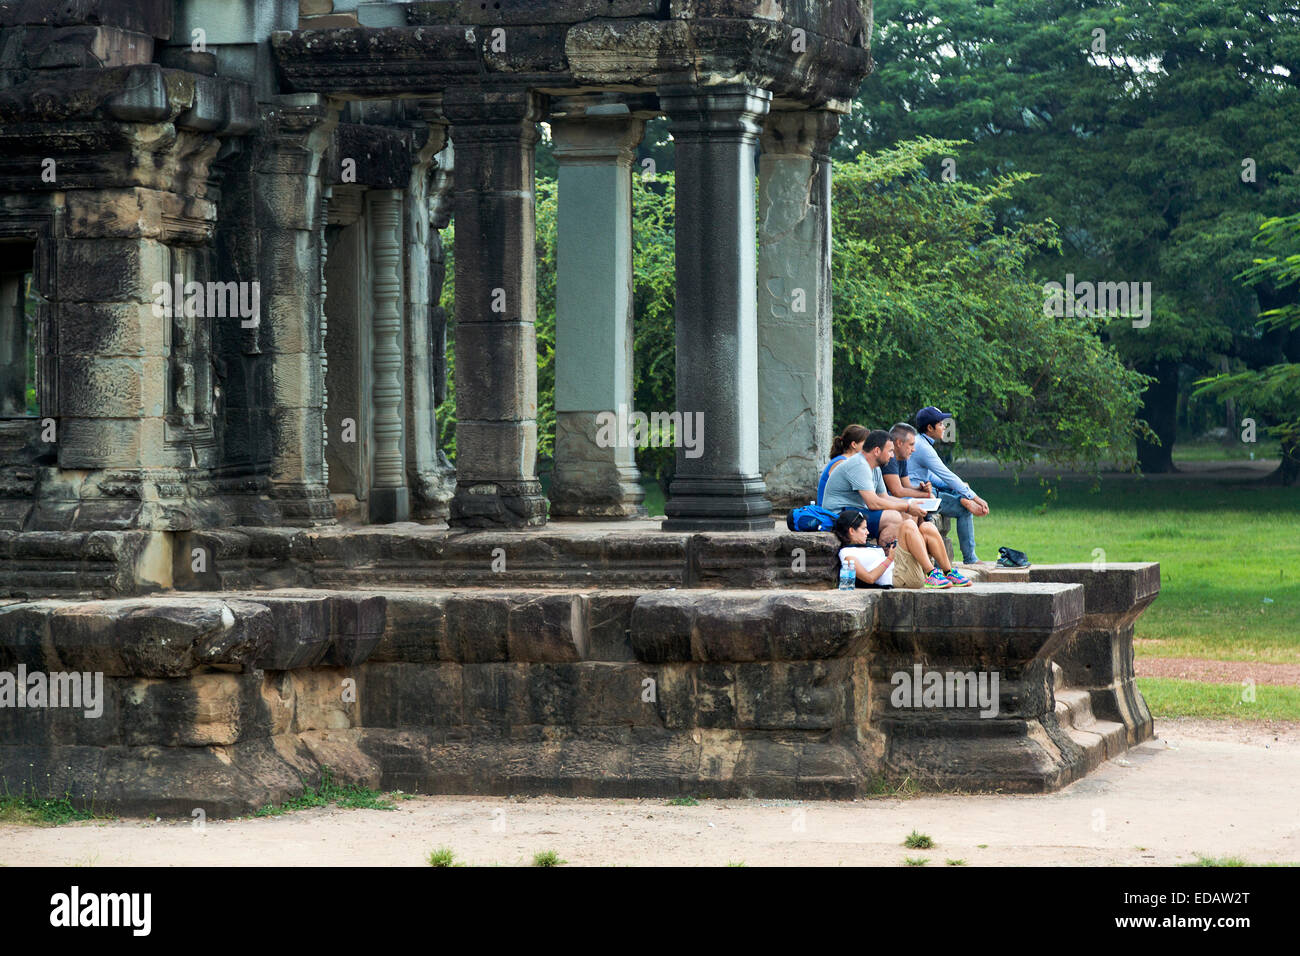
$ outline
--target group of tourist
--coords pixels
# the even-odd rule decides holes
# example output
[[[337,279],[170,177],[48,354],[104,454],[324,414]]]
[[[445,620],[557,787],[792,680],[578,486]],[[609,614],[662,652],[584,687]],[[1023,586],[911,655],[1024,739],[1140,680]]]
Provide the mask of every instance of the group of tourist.
[[[816,505],[838,513],[834,531],[840,543],[840,562],[852,561],[859,587],[892,587],[901,550],[904,554],[901,563],[918,566],[922,587],[939,589],[970,586],[972,582],[952,565],[943,537],[929,517],[933,511],[955,518],[963,563],[969,565],[977,562],[972,518],[988,514],[988,504],[943,463],[933,444],[943,436],[943,422],[953,416],[930,405],[916,413],[916,426],[900,422],[887,431],[850,425],[832,441],[831,459],[820,475]]]

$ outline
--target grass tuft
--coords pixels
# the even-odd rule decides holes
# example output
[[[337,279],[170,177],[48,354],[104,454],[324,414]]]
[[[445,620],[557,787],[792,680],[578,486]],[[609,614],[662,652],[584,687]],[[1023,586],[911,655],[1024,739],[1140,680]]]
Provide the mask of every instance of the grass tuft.
[[[547,850],[536,853],[533,858],[532,865],[535,867],[553,867],[563,865],[568,862],[560,858],[555,850]]]
[[[908,848],[915,849],[928,849],[934,847],[934,843],[931,837],[920,833],[914,829],[903,841],[903,845]]]
[[[456,862],[454,852],[451,848],[445,847],[439,847],[429,853],[426,859],[428,864],[432,867],[446,867],[463,866],[464,864]]]
[[[315,787],[305,784],[303,793],[280,804],[267,804],[254,812],[253,817],[274,817],[293,811],[337,804],[340,808],[355,809],[394,810],[395,806],[388,797],[378,791],[358,785],[340,785],[335,782],[329,767],[322,766],[320,787]]]

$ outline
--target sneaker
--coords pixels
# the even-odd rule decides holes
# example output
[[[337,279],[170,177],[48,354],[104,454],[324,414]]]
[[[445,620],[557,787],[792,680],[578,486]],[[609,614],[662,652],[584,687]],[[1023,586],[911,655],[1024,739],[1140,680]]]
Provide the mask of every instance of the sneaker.
[[[972,586],[971,580],[967,578],[955,568],[946,574],[947,581],[950,581],[953,587],[967,587]]]
[[[935,568],[927,577],[924,583],[924,588],[941,589],[951,588],[954,586],[952,581],[939,569]]]

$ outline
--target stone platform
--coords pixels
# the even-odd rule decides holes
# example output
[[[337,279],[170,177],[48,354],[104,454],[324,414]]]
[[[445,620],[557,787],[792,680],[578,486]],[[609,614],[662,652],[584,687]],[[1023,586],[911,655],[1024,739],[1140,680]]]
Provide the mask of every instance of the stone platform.
[[[831,591],[831,543],[827,535],[785,533],[682,535],[618,530],[587,526],[518,533],[454,534],[415,528],[297,531],[242,529],[175,537],[173,555],[212,548],[207,572],[171,582],[191,590],[90,600],[65,594],[14,599],[0,610],[0,671],[103,674],[102,715],[88,718],[79,709],[0,707],[0,777],[13,793],[34,787],[123,813],[238,814],[292,795],[328,765],[339,778],[417,792],[810,797],[851,797],[909,778],[925,788],[1042,791],[1059,788],[1152,734],[1152,720],[1133,682],[1132,623],[1159,592],[1156,564],[1039,567],[1023,572],[979,571],[983,581],[965,591]],[[893,699],[897,682],[920,669],[998,676],[995,713],[981,718],[979,705],[909,708]]]

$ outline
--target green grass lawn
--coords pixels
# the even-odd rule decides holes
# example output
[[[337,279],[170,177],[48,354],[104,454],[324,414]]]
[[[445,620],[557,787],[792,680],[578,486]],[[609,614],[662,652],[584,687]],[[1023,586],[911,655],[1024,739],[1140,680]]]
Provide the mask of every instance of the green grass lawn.
[[[1138,678],[1137,685],[1154,717],[1172,716],[1221,718],[1228,717],[1246,720],[1300,720],[1300,688],[1258,684],[1253,689],[1254,700],[1243,700],[1244,690],[1240,684],[1218,684],[1161,678]]]
[[[1175,462],[1186,461],[1229,461],[1244,460],[1279,459],[1281,455],[1280,441],[1261,435],[1257,441],[1253,443],[1234,441],[1230,443],[1211,441],[1186,441],[1175,443],[1172,452],[1172,457]]]
[[[1105,479],[1095,494],[1087,481],[1063,481],[1047,493],[1037,480],[982,479],[976,488],[991,505],[991,515],[976,521],[976,543],[981,559],[996,560],[998,546],[1007,545],[1023,550],[1036,563],[1093,562],[1100,548],[1108,562],[1159,561],[1163,585],[1157,601],[1137,620],[1138,655],[1295,663],[1300,661],[1300,489],[1187,481],[1150,481],[1137,478]]]

